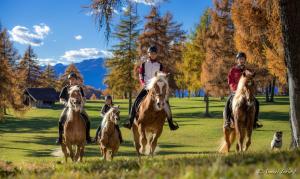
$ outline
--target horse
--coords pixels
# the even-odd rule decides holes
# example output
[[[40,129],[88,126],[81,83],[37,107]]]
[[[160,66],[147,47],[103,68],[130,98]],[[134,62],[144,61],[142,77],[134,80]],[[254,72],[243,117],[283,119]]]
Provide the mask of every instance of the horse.
[[[254,82],[255,73],[251,72],[247,70],[243,72],[238,84],[237,90],[232,102],[232,110],[234,126],[234,129],[227,128],[223,127],[224,139],[223,143],[218,151],[221,153],[229,153],[230,147],[233,143],[236,137],[237,140],[236,151],[241,152],[247,151],[251,143],[251,138],[253,129],[253,125],[255,120],[255,110],[256,112],[255,104],[255,100],[254,93],[255,95],[256,86]],[[246,142],[245,140],[246,137]]]
[[[65,157],[65,161],[67,162],[67,158],[69,157],[71,158],[73,162],[79,161],[82,162],[82,160],[84,153],[84,149],[86,141],[86,125],[84,120],[80,114],[80,113],[83,109],[84,104],[84,100],[82,96],[80,91],[80,87],[76,85],[71,87],[68,92],[69,94],[69,99],[67,103],[68,108],[65,125],[64,124],[64,129],[63,140],[61,146],[63,152]],[[76,152],[74,156],[73,146],[76,146]]]
[[[117,152],[119,148],[120,144],[119,134],[117,129],[115,125],[117,125],[120,120],[120,115],[119,106],[113,106],[104,116],[101,125],[101,131],[98,135],[102,136],[97,138],[100,140],[98,141],[100,145],[99,146],[104,159],[105,160],[109,159],[112,160],[114,156]],[[110,149],[111,151],[108,150]]]
[[[139,158],[141,154],[150,155],[153,157],[154,152],[157,145],[157,141],[161,134],[162,134],[164,122],[165,122],[167,115],[164,108],[168,100],[169,91],[169,87],[166,74],[158,71],[155,75],[149,82],[146,86],[148,93],[141,103],[137,112],[136,119],[133,124],[132,129],[134,140],[135,147]]]

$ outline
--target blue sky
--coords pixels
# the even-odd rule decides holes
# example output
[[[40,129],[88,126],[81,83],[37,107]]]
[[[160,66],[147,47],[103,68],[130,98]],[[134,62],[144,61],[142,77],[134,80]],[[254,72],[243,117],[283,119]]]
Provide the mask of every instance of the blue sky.
[[[61,63],[68,64],[74,62],[78,62],[85,59],[100,57],[106,57],[111,55],[109,51],[112,44],[117,41],[111,39],[109,44],[106,43],[103,31],[98,32],[92,16],[90,16],[88,11],[81,7],[89,4],[92,0],[0,0],[0,20],[3,27],[7,28],[15,46],[22,56],[24,51],[29,44],[33,45],[34,50],[37,55],[40,64],[52,64]],[[211,0],[170,0],[167,2],[159,3],[160,9],[160,14],[164,14],[168,11],[172,13],[176,21],[183,24],[183,29],[189,33],[199,21],[201,15],[206,8],[212,6]],[[143,0],[131,0],[138,2],[138,12],[142,19],[150,10],[150,6]],[[116,23],[122,14],[121,8],[114,16],[114,22]],[[161,0],[154,0],[158,2]]]

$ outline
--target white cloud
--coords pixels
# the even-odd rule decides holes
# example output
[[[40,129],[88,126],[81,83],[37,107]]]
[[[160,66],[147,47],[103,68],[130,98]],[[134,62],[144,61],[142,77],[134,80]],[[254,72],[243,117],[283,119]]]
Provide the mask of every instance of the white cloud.
[[[90,16],[95,15],[101,12],[101,10],[99,9],[95,10],[93,10],[86,13],[85,14],[86,16]],[[119,15],[119,13],[116,9],[112,9],[114,14]]]
[[[136,3],[141,3],[147,5],[151,6],[149,5],[155,5],[164,1],[165,0],[129,0]]]
[[[73,37],[77,40],[81,40],[82,38],[82,36],[81,35],[77,35]]]
[[[108,51],[104,50],[99,50],[95,48],[81,48],[83,49],[75,50],[70,50],[65,52],[63,56],[61,56],[61,60],[65,60],[65,63],[74,63],[79,62],[85,59],[100,58],[98,57],[108,58],[112,57],[112,53]]]
[[[68,63],[66,63],[62,60],[57,60],[53,58],[38,58],[37,60],[40,66],[41,64],[42,66],[50,64],[51,66],[55,66],[54,65],[59,63],[66,64]]]
[[[49,34],[50,30],[50,27],[45,24],[42,24],[38,25],[34,25],[33,27],[33,31],[30,31],[27,27],[21,26],[16,26],[10,31],[9,31],[12,40],[21,44],[23,44],[35,46],[39,46],[43,45],[43,41],[45,37]]]

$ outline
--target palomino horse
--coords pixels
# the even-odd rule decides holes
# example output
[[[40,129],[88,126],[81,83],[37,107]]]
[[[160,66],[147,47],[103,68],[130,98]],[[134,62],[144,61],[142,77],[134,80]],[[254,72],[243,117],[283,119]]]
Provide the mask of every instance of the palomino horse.
[[[251,71],[246,70],[242,75],[239,81],[236,93],[233,98],[232,105],[232,111],[234,122],[234,129],[229,129],[223,128],[224,136],[225,140],[219,150],[219,152],[224,153],[229,153],[230,147],[233,143],[236,137],[237,139],[237,143],[236,148],[237,152],[241,152],[247,150],[251,143],[251,138],[253,127],[255,115],[255,99],[254,95],[256,88],[254,80],[255,73],[249,72]],[[247,142],[244,144],[245,137]]]
[[[116,124],[117,126],[120,119],[119,113],[120,115],[119,106],[114,106],[105,114],[101,125],[101,132],[99,135],[102,137],[99,137],[100,150],[103,156],[104,160],[108,159],[112,160],[114,155],[118,150],[120,143],[119,135],[119,131],[116,128]],[[108,150],[111,149],[111,151]]]
[[[72,86],[69,90],[69,96],[70,96],[67,104],[68,106],[68,110],[66,120],[64,127],[64,130],[63,141],[61,145],[65,158],[66,163],[67,161],[68,156],[69,157],[74,161],[82,161],[82,158],[84,154],[84,148],[86,141],[86,125],[84,120],[80,114],[81,110],[83,109],[84,101],[80,91],[80,87],[78,86]],[[73,146],[77,146],[75,155],[74,156]]]
[[[164,123],[166,119],[167,115],[164,109],[168,99],[169,85],[168,86],[167,75],[164,73],[160,72],[155,74],[155,77],[152,78],[146,88],[149,91],[147,95],[140,105],[137,114],[136,119],[133,125],[132,129],[134,140],[135,145],[138,156],[141,154],[149,155],[153,156],[155,149],[157,145],[157,141],[160,136],[162,132]]]

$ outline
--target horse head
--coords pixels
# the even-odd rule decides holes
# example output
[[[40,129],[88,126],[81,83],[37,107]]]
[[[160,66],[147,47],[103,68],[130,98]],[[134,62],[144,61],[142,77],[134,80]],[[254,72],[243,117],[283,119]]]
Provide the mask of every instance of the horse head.
[[[154,105],[156,110],[162,110],[166,104],[168,97],[169,87],[167,77],[168,75],[164,73],[160,72],[156,73],[155,72],[155,77],[152,78],[149,83],[146,87],[150,92],[150,94],[152,98],[154,101]]]
[[[119,105],[117,106],[113,106],[112,109],[112,114],[111,118],[112,122],[116,125],[118,125],[118,123],[120,120],[120,110]]]
[[[254,80],[255,74],[255,73],[248,70],[247,70],[243,72],[238,85],[237,93],[244,93],[245,96],[247,101],[248,105],[252,105],[254,100],[254,96],[256,89],[256,85]]]
[[[69,92],[68,90],[69,95],[68,106],[69,107],[77,112],[82,110],[84,103],[83,98],[81,94],[81,90],[79,86],[77,85],[70,87]]]

